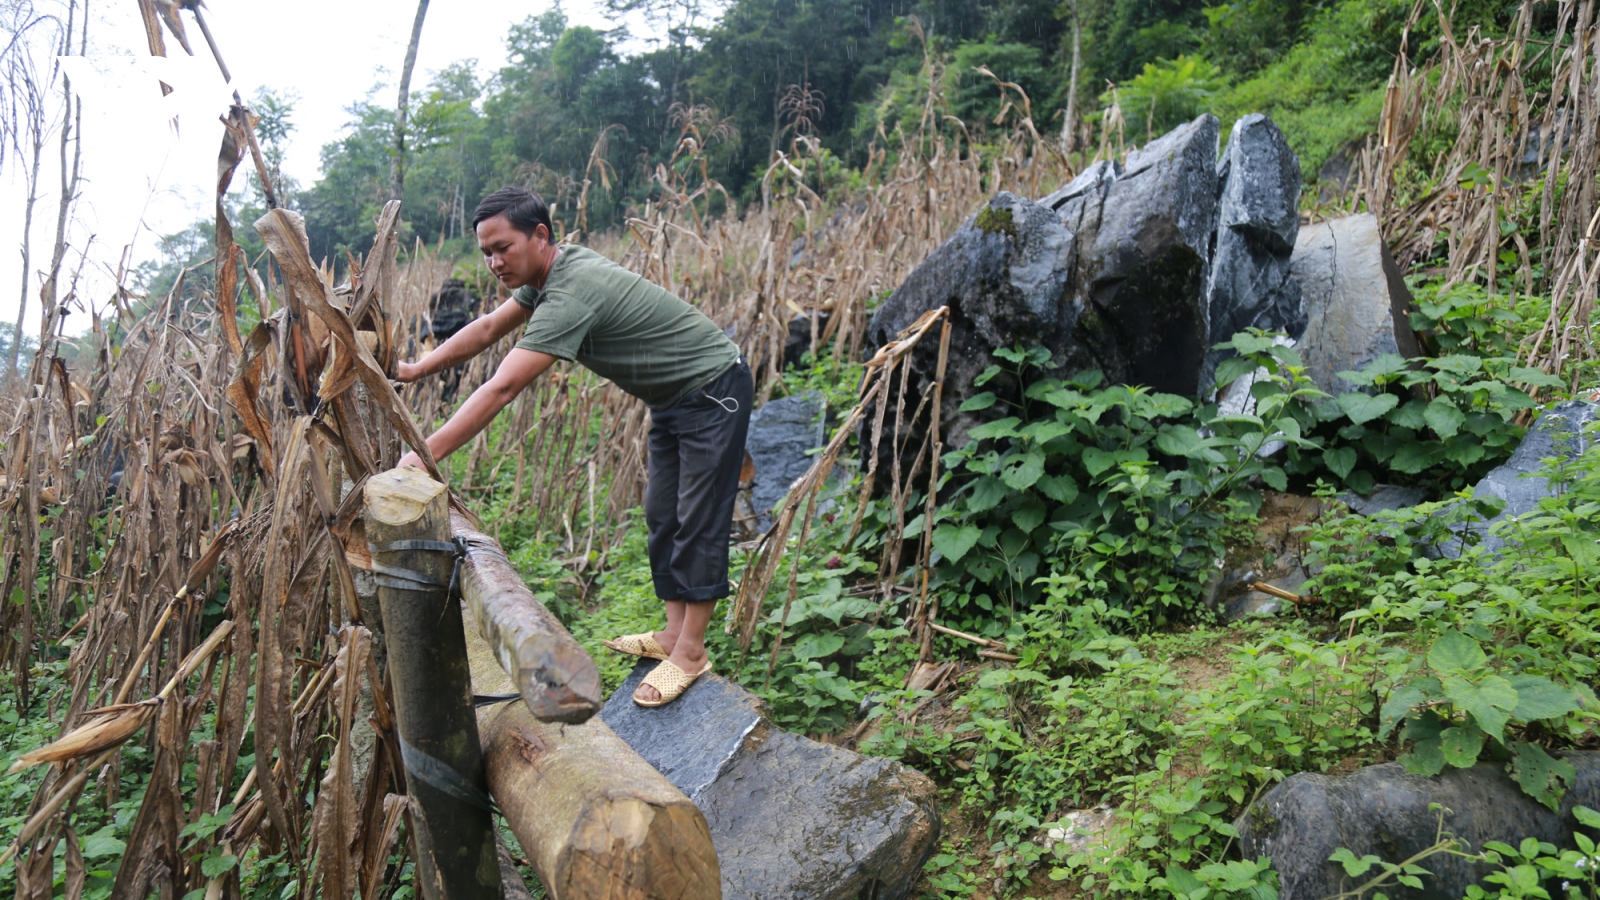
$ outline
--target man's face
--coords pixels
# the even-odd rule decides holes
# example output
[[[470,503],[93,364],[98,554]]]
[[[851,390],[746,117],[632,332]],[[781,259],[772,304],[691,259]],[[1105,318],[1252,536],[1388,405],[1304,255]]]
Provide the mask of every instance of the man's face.
[[[526,235],[512,225],[504,215],[498,215],[478,223],[476,232],[480,248],[491,271],[507,288],[513,289],[532,283],[540,273],[548,238],[543,226],[536,226],[532,236]]]

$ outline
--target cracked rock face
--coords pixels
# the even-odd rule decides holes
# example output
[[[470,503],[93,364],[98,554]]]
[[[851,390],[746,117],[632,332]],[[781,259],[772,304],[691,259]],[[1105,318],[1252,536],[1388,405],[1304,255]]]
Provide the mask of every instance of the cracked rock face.
[[[1309,225],[1298,234],[1291,265],[1292,273],[1300,288],[1308,321],[1297,345],[1311,378],[1324,390],[1338,394],[1353,389],[1337,373],[1358,370],[1385,353],[1397,353],[1409,359],[1421,355],[1409,318],[1412,297],[1383,241],[1377,220],[1372,214],[1360,214]]]
[[[860,754],[781,731],[766,718],[761,702],[747,691],[715,675],[702,676],[681,698],[664,707],[649,710],[632,703],[631,694],[656,662],[645,659],[609,700],[600,716],[627,743],[696,803],[708,821],[721,870],[723,900],[762,900],[793,897],[811,900],[906,899],[937,844],[941,827],[935,787],[925,776],[896,762]]]
[[[1398,762],[1371,766],[1344,777],[1297,773],[1271,789],[1236,821],[1243,858],[1270,857],[1279,876],[1281,900],[1321,900],[1351,889],[1362,879],[1348,879],[1341,865],[1328,860],[1335,850],[1346,847],[1359,857],[1372,853],[1387,861],[1402,861],[1434,844],[1441,821],[1431,803],[1449,810],[1441,826],[1476,850],[1495,840],[1515,845],[1529,836],[1564,847],[1572,847],[1572,806],[1600,804],[1600,752],[1566,752],[1560,755],[1577,769],[1577,779],[1562,802],[1560,816],[1531,798],[1507,775],[1504,763],[1480,763],[1468,769],[1449,768],[1436,777],[1409,775]],[[1412,900],[1454,900],[1498,866],[1475,864],[1465,857],[1440,854],[1421,864],[1433,874],[1423,877],[1424,889],[1384,888],[1390,896]]]

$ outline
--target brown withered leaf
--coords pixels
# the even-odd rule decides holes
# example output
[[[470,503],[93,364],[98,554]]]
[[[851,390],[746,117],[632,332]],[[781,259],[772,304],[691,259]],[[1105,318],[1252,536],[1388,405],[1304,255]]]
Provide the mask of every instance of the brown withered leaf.
[[[270,422],[261,415],[258,405],[258,401],[266,350],[271,346],[273,327],[270,319],[260,322],[251,333],[236,363],[233,379],[227,390],[228,397],[248,435],[256,441],[262,450],[257,456],[268,474],[275,477],[275,463]]]
[[[326,326],[343,348],[354,353],[360,380],[365,383],[383,413],[400,432],[403,439],[422,460],[429,473],[437,480],[444,481],[415,422],[381,368],[360,339],[348,317],[328,303],[326,286],[310,257],[303,217],[292,211],[275,208],[259,219],[255,226],[277,261],[287,282],[293,286],[307,306]]]
[[[19,756],[6,772],[10,774],[41,763],[58,762],[80,758],[119,745],[134,735],[148,723],[160,704],[156,699],[107,707],[84,714],[92,719],[54,742]]]

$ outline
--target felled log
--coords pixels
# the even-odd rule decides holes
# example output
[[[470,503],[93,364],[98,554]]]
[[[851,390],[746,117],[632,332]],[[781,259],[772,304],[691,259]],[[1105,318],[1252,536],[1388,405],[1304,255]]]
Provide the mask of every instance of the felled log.
[[[709,829],[700,810],[596,717],[577,725],[540,722],[524,703],[514,700],[479,708],[478,721],[486,761],[489,790],[552,900],[721,900],[720,871]],[[486,696],[509,692],[512,683],[480,629],[469,626],[467,642],[475,693]]]
[[[490,805],[482,795],[484,763],[477,735],[460,605],[448,596],[455,553],[428,543],[449,545],[448,489],[420,470],[406,468],[376,474],[365,483],[366,527],[379,587],[393,698],[415,833],[418,884],[425,900],[459,900],[501,896],[500,876]]]
[[[461,593],[481,628],[493,658],[512,679],[533,717],[548,722],[580,723],[591,717],[600,708],[600,677],[594,662],[546,607],[536,601],[494,538],[475,530],[465,517],[458,512],[452,514],[452,527],[457,538],[465,542],[468,554],[461,567]]]

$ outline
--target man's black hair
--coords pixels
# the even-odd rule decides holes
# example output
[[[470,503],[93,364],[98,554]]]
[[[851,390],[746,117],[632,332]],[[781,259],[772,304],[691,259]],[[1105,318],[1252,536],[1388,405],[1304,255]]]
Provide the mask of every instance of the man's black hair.
[[[477,206],[473,218],[474,230],[481,222],[503,214],[511,225],[528,237],[534,236],[536,225],[544,225],[552,241],[554,232],[547,205],[538,195],[524,189],[515,187],[505,187],[486,196]]]

